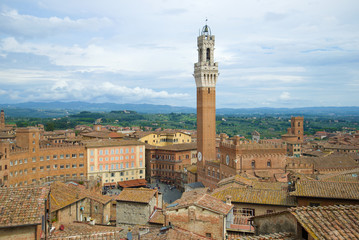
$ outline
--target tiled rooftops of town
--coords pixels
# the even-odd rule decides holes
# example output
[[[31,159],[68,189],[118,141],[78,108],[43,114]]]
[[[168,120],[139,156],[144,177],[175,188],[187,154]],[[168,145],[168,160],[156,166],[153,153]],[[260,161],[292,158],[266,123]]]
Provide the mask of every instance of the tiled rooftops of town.
[[[294,197],[288,195],[287,191],[283,190],[260,189],[256,189],[248,187],[231,187],[229,188],[223,187],[217,190],[211,195],[223,201],[225,201],[228,195],[232,197],[231,200],[233,202],[243,203],[262,204],[270,205],[291,206],[296,206],[296,202]]]
[[[319,181],[301,180],[296,182],[295,187],[295,191],[290,193],[291,196],[302,197],[310,197],[323,198],[338,199],[359,200],[359,183],[349,182],[339,182]]]
[[[131,202],[145,203],[149,203],[152,198],[158,191],[157,189],[137,188],[124,188],[122,192],[114,199],[118,201]]]
[[[292,208],[289,210],[290,212],[311,236],[314,239],[359,239],[359,206],[353,206],[348,205],[344,206],[336,206],[314,207],[304,207]]]
[[[45,203],[45,199],[47,198],[49,191],[49,187],[35,187],[8,187],[0,188],[0,227],[26,225],[34,225],[41,224],[41,216],[44,215]]]
[[[167,206],[166,210],[173,210],[194,205],[196,205],[213,211],[224,215],[228,214],[229,212],[233,207],[233,205],[227,204],[223,202],[219,199],[207,194],[208,188],[203,188],[205,189],[198,189],[183,193],[182,197],[174,202],[173,204]]]

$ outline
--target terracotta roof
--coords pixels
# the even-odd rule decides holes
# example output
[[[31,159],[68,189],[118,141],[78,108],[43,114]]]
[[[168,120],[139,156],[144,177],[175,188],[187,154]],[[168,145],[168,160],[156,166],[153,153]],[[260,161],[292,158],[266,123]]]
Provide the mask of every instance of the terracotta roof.
[[[318,175],[318,179],[322,181],[326,181],[345,182],[359,182],[359,168],[354,168],[356,169],[352,169],[338,172],[330,174],[320,175]]]
[[[197,148],[197,143],[183,143],[179,144],[174,144],[166,146],[155,146],[147,144],[146,145],[146,149],[155,149],[162,150],[179,151],[183,151],[196,150]]]
[[[111,201],[112,199],[111,197],[102,195],[95,192],[92,192],[88,190],[72,184],[67,184],[60,182],[54,182],[50,184],[51,190],[51,212],[56,211],[60,209],[76,202],[80,200],[85,198],[89,198],[101,203],[105,204]]]
[[[207,188],[203,188],[201,189],[195,190],[183,193],[182,197],[174,202],[173,204],[167,206],[166,210],[172,210],[185,207],[192,205],[195,205],[204,208],[206,208],[215,212],[222,214],[227,215],[229,212],[233,207],[233,205],[229,205],[214,197],[205,193],[207,190]]]
[[[315,169],[333,169],[358,168],[359,164],[355,161],[353,157],[347,154],[331,154],[331,155],[323,157],[306,157],[294,158],[290,160],[291,162],[296,163],[303,163],[314,164]]]
[[[289,196],[287,192],[282,190],[257,189],[250,188],[236,187],[227,188],[219,189],[211,195],[223,201],[226,201],[226,196],[230,195],[232,197],[231,200],[233,202],[247,203],[260,204],[274,205],[287,206],[296,206],[295,197]]]
[[[157,190],[144,188],[124,188],[121,192],[121,193],[114,199],[118,201],[129,202],[147,203],[151,202],[150,201],[154,196]]]
[[[276,233],[264,235],[252,236],[247,236],[231,237],[231,234],[229,237],[230,240],[232,239],[239,240],[294,240],[296,239],[293,234],[294,233],[282,232],[280,233]]]
[[[295,216],[298,221],[314,239],[359,239],[359,206],[329,206],[325,207],[304,207],[294,208],[289,211]]]
[[[133,179],[135,180],[130,180],[118,182],[118,185],[123,188],[137,187],[140,186],[146,186],[147,182],[145,179]]]
[[[89,133],[84,133],[81,135],[85,137],[98,138],[103,138],[107,139],[112,138],[121,138],[125,136],[124,134],[120,133],[116,133],[108,131],[94,131]]]
[[[155,210],[152,214],[149,220],[149,223],[164,225],[165,223],[165,217],[163,213],[162,209],[155,209]]]
[[[142,235],[141,236],[141,240],[166,240],[170,239],[177,240],[208,240],[213,238],[208,238],[204,236],[191,232],[181,228],[172,226],[173,227],[164,227],[159,230],[152,231],[146,234]]]
[[[300,197],[308,197],[327,198],[342,199],[346,199],[359,200],[359,183],[347,182],[334,182],[316,181],[312,181],[308,180],[306,181],[298,181],[295,185],[295,191],[291,192],[290,195]]]
[[[119,227],[108,226],[98,225],[91,225],[84,223],[79,223],[75,222],[64,226],[64,230],[55,229],[51,234],[49,239],[55,240],[74,239],[80,240],[82,239],[101,240],[105,239],[109,240],[116,239],[120,239],[120,233],[123,229]]]
[[[108,147],[121,146],[140,145],[145,145],[144,143],[134,140],[98,140],[94,141],[83,141],[87,148],[98,147]]]
[[[44,202],[48,195],[49,187],[19,187],[15,188],[9,187],[10,188],[4,187],[6,188],[0,188],[0,227],[23,225],[36,225],[41,224],[42,218],[44,214],[45,207]]]

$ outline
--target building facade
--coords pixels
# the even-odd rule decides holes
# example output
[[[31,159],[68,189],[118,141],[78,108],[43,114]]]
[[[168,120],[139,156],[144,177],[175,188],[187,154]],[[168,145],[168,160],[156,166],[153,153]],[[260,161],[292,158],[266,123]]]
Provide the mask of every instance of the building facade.
[[[65,179],[63,178],[74,179],[85,179],[86,175],[86,153],[84,145],[78,143],[74,144],[58,144],[54,145],[48,144],[43,144],[40,140],[41,131],[37,128],[18,128],[16,131],[16,137],[14,143],[5,143],[4,151],[6,154],[8,164],[7,169],[8,177],[3,176],[3,184],[9,186],[21,186],[54,180]]]
[[[102,141],[88,142],[86,143],[88,179],[95,179],[100,178],[103,184],[110,183],[116,185],[117,182],[138,179],[145,179],[145,144],[138,141],[130,140],[118,140],[114,141]]]

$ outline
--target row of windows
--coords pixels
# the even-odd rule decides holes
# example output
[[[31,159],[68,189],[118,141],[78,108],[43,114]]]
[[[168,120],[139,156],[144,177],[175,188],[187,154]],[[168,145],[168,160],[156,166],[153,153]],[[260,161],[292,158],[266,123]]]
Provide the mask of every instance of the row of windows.
[[[13,161],[10,161],[10,166],[19,165],[24,163],[24,164],[28,162],[28,159],[26,158],[22,159],[16,160]],[[53,160],[57,160],[59,156],[59,159],[64,159],[65,156],[67,160],[68,159],[70,158],[70,154],[65,154],[67,155],[60,154],[62,155],[53,155],[52,158]],[[36,157],[32,157],[31,160],[32,162],[36,162],[37,160],[37,158]],[[81,153],[79,154],[79,158],[83,158],[85,154]],[[72,159],[73,158],[77,158],[77,154],[71,154]],[[40,161],[44,161],[44,156],[40,156],[39,159]],[[51,156],[47,155],[49,156],[46,156],[46,160],[50,160]]]
[[[114,157],[109,157],[111,158],[107,157],[103,158],[101,157],[100,156],[99,161],[103,161],[103,160],[107,161],[112,160],[110,161],[118,160],[122,160],[124,159],[123,156],[118,157],[118,156]],[[133,155],[131,155],[131,159],[133,159],[136,157]],[[125,156],[125,159],[128,160],[129,158],[129,156]],[[95,159],[91,158],[91,162],[95,161],[93,160]],[[142,158],[142,155],[140,155],[140,158]]]
[[[77,174],[71,174],[73,175],[67,174],[65,175],[61,175],[57,176],[57,175],[50,177],[54,180],[58,179],[56,178],[58,177],[62,178],[67,177],[77,177]],[[14,186],[16,187],[18,186],[27,185],[28,183],[28,181],[23,181],[25,182],[20,182],[15,184]],[[31,182],[34,183],[38,180],[37,179],[32,179]],[[82,173],[80,173],[79,176],[82,177],[85,175]],[[40,178],[39,180],[41,181],[45,180],[45,178]],[[12,185],[9,186],[12,187]]]
[[[134,176],[135,172],[134,170],[131,171],[121,172],[114,172],[110,173],[110,178],[111,177],[122,176],[126,176],[124,175],[128,176],[129,174],[129,172],[130,172],[132,176],[133,174]],[[140,171],[136,173],[143,174],[143,170],[138,170]],[[105,177],[108,177],[109,176],[106,172]]]
[[[98,154],[101,155],[107,155],[112,154],[110,155],[119,154],[119,153],[122,154],[124,153],[124,148],[112,148],[114,149],[98,150]],[[129,153],[130,149],[129,148],[125,148],[125,153]],[[91,150],[90,153],[91,156],[94,156],[94,150]],[[143,152],[143,148],[141,147],[139,147],[139,152]],[[131,151],[132,154],[133,152],[134,154],[135,150],[132,146]]]
[[[124,181],[125,178],[125,180],[129,180],[129,178],[128,177],[124,178],[121,178],[120,181]],[[116,180],[112,179],[111,178],[111,182],[114,182]],[[141,180],[143,176],[141,174],[140,178]],[[135,177],[131,177],[131,180],[135,179],[133,178]],[[108,183],[108,180],[105,180],[106,183]]]
[[[111,166],[111,170],[125,169],[124,168],[124,163],[119,163],[121,164],[113,164],[109,165],[109,164],[104,165],[100,164],[99,167],[99,169],[100,171],[105,170],[109,170],[109,166]],[[133,168],[135,167],[135,163],[134,161],[129,163],[130,162],[125,163],[126,169],[130,168],[130,164],[131,164],[131,168]],[[93,164],[91,167],[90,165],[90,171],[95,171],[94,168]],[[143,163],[141,160],[139,163],[140,168],[141,167],[143,167]]]
[[[53,167],[53,169],[57,170],[58,169],[62,169],[77,168],[77,164],[72,164],[60,165],[54,164]],[[10,172],[10,177],[24,174],[26,174],[28,173],[28,170],[26,169],[22,170],[16,171],[13,172]],[[45,169],[45,167],[47,171],[51,170],[51,165],[49,165],[45,166],[47,167],[43,166],[38,167],[39,172],[40,171],[44,171]],[[32,173],[33,172],[36,172],[36,167],[31,168]],[[79,164],[78,166],[79,168],[83,168],[84,166],[84,164]]]

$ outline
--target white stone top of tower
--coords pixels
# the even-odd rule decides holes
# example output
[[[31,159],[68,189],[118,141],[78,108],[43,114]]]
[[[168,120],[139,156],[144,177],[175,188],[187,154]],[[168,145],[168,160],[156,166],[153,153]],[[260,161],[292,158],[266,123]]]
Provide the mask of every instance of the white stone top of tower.
[[[212,35],[210,27],[206,24],[202,29],[201,34],[197,39],[198,55],[198,62],[194,64],[194,75],[197,87],[215,87],[218,77],[218,63],[214,61],[214,55],[215,37],[216,36]]]

